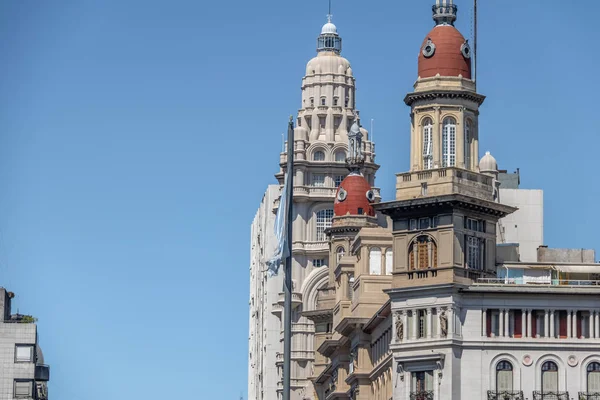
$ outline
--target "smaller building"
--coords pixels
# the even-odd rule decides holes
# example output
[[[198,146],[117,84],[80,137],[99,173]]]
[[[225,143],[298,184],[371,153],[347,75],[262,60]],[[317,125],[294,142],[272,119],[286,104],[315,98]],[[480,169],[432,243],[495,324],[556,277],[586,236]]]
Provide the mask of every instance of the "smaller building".
[[[12,292],[0,287],[0,363],[2,367],[0,375],[0,400],[24,399],[47,400],[48,396],[47,382],[49,381],[49,366],[44,364],[44,357],[38,343],[37,326],[33,317],[19,314],[11,314],[11,301],[14,296]]]

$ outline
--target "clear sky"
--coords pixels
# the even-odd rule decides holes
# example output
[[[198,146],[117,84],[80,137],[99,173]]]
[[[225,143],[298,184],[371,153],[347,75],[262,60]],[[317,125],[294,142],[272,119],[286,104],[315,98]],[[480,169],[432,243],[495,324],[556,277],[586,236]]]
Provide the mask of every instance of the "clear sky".
[[[0,11],[0,284],[16,293],[13,309],[39,318],[40,342],[51,369],[50,396],[62,400],[100,400],[184,398],[237,400],[247,387],[249,227],[264,191],[278,169],[278,155],[289,115],[300,107],[300,85],[307,61],[315,55],[316,38],[327,14],[327,0],[283,1],[101,0],[3,0]],[[598,222],[598,149],[600,145],[599,28],[595,1],[488,0],[480,2],[479,91],[488,97],[480,112],[481,151],[491,150],[504,170],[521,169],[522,187],[545,189],[545,241],[549,246],[600,248],[594,226]],[[409,110],[402,100],[416,79],[417,56],[421,42],[432,26],[430,0],[333,0],[334,20],[344,41],[343,55],[351,61],[358,85],[357,103],[364,123],[375,118],[379,186],[385,200],[393,199],[394,173],[408,170]],[[469,37],[471,1],[459,1],[459,29]]]

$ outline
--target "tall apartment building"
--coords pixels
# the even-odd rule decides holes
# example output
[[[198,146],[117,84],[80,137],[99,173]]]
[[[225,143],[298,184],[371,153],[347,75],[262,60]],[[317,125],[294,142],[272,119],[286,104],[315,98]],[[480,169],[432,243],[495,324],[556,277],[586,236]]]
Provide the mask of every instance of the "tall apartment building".
[[[48,396],[49,366],[44,364],[44,358],[38,342],[37,326],[34,319],[28,315],[11,314],[11,300],[15,294],[7,292],[4,288],[0,288],[0,390],[0,400],[26,399],[47,400]]]

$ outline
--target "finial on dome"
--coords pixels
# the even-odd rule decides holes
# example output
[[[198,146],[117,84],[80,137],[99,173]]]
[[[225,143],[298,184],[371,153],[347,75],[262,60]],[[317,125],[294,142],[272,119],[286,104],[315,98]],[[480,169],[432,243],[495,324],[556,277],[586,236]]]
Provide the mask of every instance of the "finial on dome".
[[[332,23],[331,4],[330,0],[329,8],[329,12],[327,16],[327,23],[323,25],[321,32],[318,38],[317,51],[320,52],[326,51],[341,54],[342,40],[338,34],[336,25]]]
[[[453,0],[436,0],[436,4],[432,8],[433,14],[433,18],[437,25],[454,25],[454,22],[457,18],[457,5],[453,4]]]

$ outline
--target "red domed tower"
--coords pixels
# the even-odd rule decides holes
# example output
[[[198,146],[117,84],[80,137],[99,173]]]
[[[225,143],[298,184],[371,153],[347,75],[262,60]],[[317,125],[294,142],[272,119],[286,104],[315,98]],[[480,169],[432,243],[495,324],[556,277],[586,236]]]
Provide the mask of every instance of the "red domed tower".
[[[436,22],[436,26],[427,34],[422,44],[418,60],[418,76],[421,78],[427,78],[437,76],[445,76],[462,77],[467,79],[471,79],[471,50],[467,40],[463,36],[454,26],[453,24],[456,19],[457,9],[456,5],[452,4],[452,0],[448,3],[444,0],[440,4],[439,0],[433,7],[433,17]]]
[[[337,191],[334,206],[334,220],[333,224],[336,225],[335,217],[360,216],[375,217],[375,213],[372,204],[375,199],[375,195],[370,185],[360,172],[361,167],[364,163],[364,157],[362,149],[362,134],[357,117],[348,135],[348,146],[349,152],[346,161],[350,173],[341,183]]]

